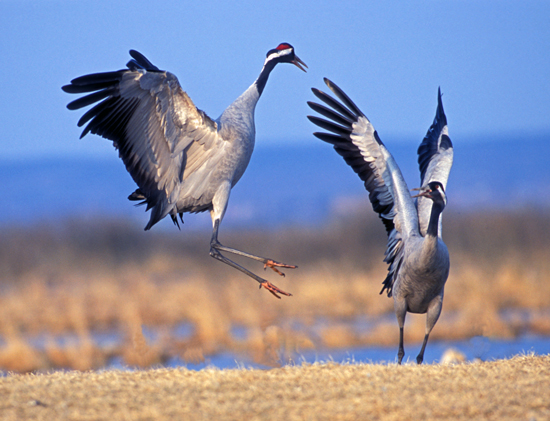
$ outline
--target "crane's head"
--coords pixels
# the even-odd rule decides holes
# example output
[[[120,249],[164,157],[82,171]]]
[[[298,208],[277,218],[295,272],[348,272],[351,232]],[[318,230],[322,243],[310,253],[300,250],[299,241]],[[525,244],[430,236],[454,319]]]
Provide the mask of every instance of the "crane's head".
[[[425,186],[420,188],[412,189],[420,192],[416,195],[412,196],[413,198],[420,197],[426,197],[433,200],[434,204],[437,204],[443,207],[447,204],[447,200],[445,191],[443,186],[441,182],[436,181],[432,181]]]
[[[300,69],[306,72],[307,65],[300,59],[296,56],[294,51],[294,47],[288,43],[281,43],[275,48],[267,52],[265,64],[269,63],[273,63],[273,65],[280,63],[292,63]]]

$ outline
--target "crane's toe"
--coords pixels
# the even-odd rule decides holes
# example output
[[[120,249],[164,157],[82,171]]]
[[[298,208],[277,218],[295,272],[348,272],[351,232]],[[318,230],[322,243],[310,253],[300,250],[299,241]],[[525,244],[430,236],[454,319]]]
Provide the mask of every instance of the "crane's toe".
[[[260,288],[264,287],[266,289],[276,297],[280,299],[281,298],[279,294],[287,296],[291,296],[293,295],[284,291],[272,284],[268,281],[264,280],[265,281],[260,283]]]
[[[279,267],[293,269],[295,269],[299,266],[293,265],[291,265],[278,262],[271,259],[267,259],[264,263],[264,269],[265,271],[268,267],[274,271],[281,276],[285,277],[285,274],[276,268]]]

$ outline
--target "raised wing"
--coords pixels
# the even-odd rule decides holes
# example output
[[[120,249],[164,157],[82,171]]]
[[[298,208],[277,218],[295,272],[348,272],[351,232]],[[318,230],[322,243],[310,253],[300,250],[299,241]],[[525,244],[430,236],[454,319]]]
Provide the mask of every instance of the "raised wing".
[[[389,296],[403,256],[403,238],[418,232],[416,209],[400,170],[393,157],[385,147],[374,128],[368,119],[339,87],[325,77],[324,81],[341,102],[316,89],[312,89],[313,93],[329,107],[308,101],[310,108],[330,120],[308,115],[309,121],[332,133],[313,133],[316,137],[333,145],[335,150],[340,154],[364,182],[373,208],[383,220],[388,234],[388,243],[385,260],[390,266],[382,291],[387,288]]]
[[[65,92],[79,94],[84,92],[88,94],[68,104],[70,110],[80,109],[100,101],[84,114],[78,122],[79,127],[87,124],[82,133],[81,138],[90,132],[112,140],[129,173],[140,188],[133,198],[144,198],[149,208],[153,208],[147,229],[174,210],[182,182],[205,163],[212,153],[217,153],[223,140],[219,135],[217,124],[203,112],[197,109],[189,97],[182,89],[176,77],[171,73],[160,70],[137,51],[131,50],[130,54],[133,58],[127,65],[128,69],[111,72],[92,74],[76,78],[68,85],[61,87]]]
[[[453,161],[453,146],[451,140],[448,135],[447,121],[442,104],[441,91],[439,88],[438,93],[438,104],[434,120],[426,135],[418,148],[418,158],[419,168],[421,175],[421,186],[424,186],[433,181],[439,181],[445,189]],[[429,221],[432,205],[432,201],[424,197],[418,197],[417,202],[418,214],[421,234],[425,237]],[[441,224],[442,218],[440,215],[438,235],[441,237]]]

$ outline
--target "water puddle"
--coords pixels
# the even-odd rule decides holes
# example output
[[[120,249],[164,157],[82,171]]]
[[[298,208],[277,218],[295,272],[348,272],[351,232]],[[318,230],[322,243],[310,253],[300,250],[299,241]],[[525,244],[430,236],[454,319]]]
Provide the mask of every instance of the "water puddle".
[[[424,363],[429,364],[440,363],[445,352],[452,348],[464,356],[466,362],[470,362],[478,360],[487,361],[510,358],[516,355],[529,354],[543,355],[550,354],[550,337],[527,335],[510,340],[494,339],[483,337],[475,337],[467,340],[455,341],[434,341],[429,343],[425,353]],[[280,361],[281,366],[292,365],[300,365],[304,363],[334,362],[339,363],[396,363],[397,347],[370,346],[337,350],[333,349],[306,351]],[[196,364],[187,363],[179,358],[174,358],[168,361],[163,367],[184,367],[191,370],[200,370],[205,368],[232,369],[254,368],[259,369],[270,369],[274,367],[259,364],[241,355],[237,355],[227,352],[205,358],[204,362]],[[403,362],[416,362],[416,356],[420,349],[421,343],[404,344],[406,353]],[[119,359],[112,362],[107,369],[126,369],[122,361]]]
[[[396,363],[397,346],[364,346],[341,348],[322,348],[318,342],[315,349],[305,349],[299,352],[289,353],[273,348],[270,361],[274,364],[270,366],[259,363],[245,353],[242,354],[223,350],[212,355],[202,355],[198,358],[194,358],[189,362],[180,357],[181,352],[165,352],[161,365],[155,364],[151,367],[184,367],[191,370],[199,370],[209,367],[220,369],[237,369],[248,368],[267,369],[289,365],[300,365],[304,363],[330,362],[341,363]],[[479,336],[468,339],[451,341],[439,340],[430,340],[425,353],[424,362],[428,364],[444,362],[444,355],[453,349],[460,361],[472,362],[478,360],[484,361],[509,358],[516,355],[533,353],[539,355],[550,354],[550,337],[532,334],[525,334],[513,339],[502,339]],[[96,347],[103,350],[106,356],[105,365],[102,369],[133,369],[126,364],[121,351],[126,336],[119,331],[114,330],[109,332],[92,332],[89,337]],[[24,339],[28,345],[37,350],[44,350],[53,344],[60,348],[77,345],[81,339],[76,334],[65,334],[54,337],[44,334],[27,335]],[[193,326],[188,323],[182,323],[170,329],[170,338],[189,343],[195,332]],[[405,354],[404,362],[415,362],[422,343],[405,343]],[[147,343],[155,344],[161,335],[157,328],[142,326],[142,334]],[[236,341],[244,344],[249,334],[245,326],[236,325],[231,328],[231,334]],[[355,321],[354,329],[359,331],[373,327],[371,319],[359,319]],[[319,320],[308,328],[313,337],[319,327],[330,323],[325,320]],[[8,344],[0,337],[0,348]],[[297,325],[292,327],[300,331],[306,327]],[[7,374],[0,370],[0,376]]]

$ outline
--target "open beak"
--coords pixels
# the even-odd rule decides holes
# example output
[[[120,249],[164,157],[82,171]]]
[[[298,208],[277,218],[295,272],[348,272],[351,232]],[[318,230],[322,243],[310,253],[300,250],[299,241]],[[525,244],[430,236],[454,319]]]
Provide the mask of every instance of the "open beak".
[[[413,196],[411,196],[411,198],[424,197],[432,198],[431,197],[432,190],[428,187],[423,187],[425,188],[416,188],[412,189],[413,191],[417,191],[421,192]]]
[[[308,67],[299,57],[295,55],[294,60],[290,62],[295,65],[302,70],[302,71],[307,72],[305,68],[309,68]]]

